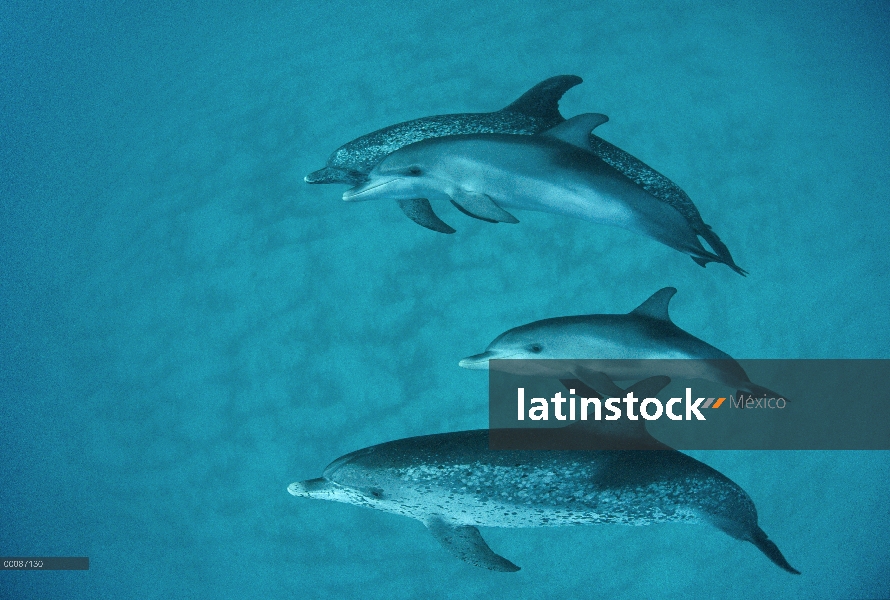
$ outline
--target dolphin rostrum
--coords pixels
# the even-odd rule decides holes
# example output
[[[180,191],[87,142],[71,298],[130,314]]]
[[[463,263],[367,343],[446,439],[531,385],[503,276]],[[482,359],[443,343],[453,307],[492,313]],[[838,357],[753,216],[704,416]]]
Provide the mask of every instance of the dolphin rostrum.
[[[582,78],[572,75],[563,75],[549,78],[530,89],[517,100],[501,110],[488,113],[468,113],[431,116],[393,125],[362,136],[338,148],[329,158],[325,167],[306,176],[305,181],[312,184],[333,183],[344,183],[355,185],[365,182],[369,173],[385,156],[404,146],[427,138],[474,133],[532,134],[549,129],[565,120],[558,110],[559,101],[566,91],[582,82]],[[407,216],[422,226],[443,233],[454,233],[453,229],[436,216],[426,198],[399,198],[399,206]]]
[[[427,139],[401,148],[390,154],[374,167],[366,182],[344,192],[343,199],[349,201],[384,199],[407,200],[420,197],[432,200],[447,199],[468,215],[492,222],[518,223],[517,219],[506,209],[520,209],[547,212],[620,227],[644,235],[689,255],[701,266],[717,261],[744,275],[721,245],[711,248],[722,255],[706,250],[699,238],[699,231],[683,212],[656,196],[594,153],[590,138],[591,130],[609,119],[601,114],[582,114],[562,123],[539,135],[469,134]]]
[[[459,366],[470,369],[488,369],[490,359],[536,359],[520,365],[518,373],[563,379],[576,378],[593,388],[611,395],[621,390],[613,382],[635,380],[655,375],[702,379],[722,384],[738,390],[739,395],[746,391],[759,397],[780,397],[777,393],[751,382],[741,365],[727,354],[681,329],[671,321],[668,310],[670,301],[677,291],[671,286],[658,291],[628,314],[598,314],[550,318],[517,327],[504,332],[491,342],[485,352],[462,359]],[[652,373],[652,368],[668,369],[672,372]],[[601,367],[594,366],[597,359],[603,361]],[[564,359],[555,362],[541,359]]]
[[[496,571],[516,572],[520,567],[491,550],[476,527],[537,527],[603,523],[639,525],[661,522],[709,523],[738,540],[751,542],[778,566],[791,573],[798,573],[759,526],[756,508],[748,494],[724,475],[700,462],[652,439],[651,450],[546,451],[538,450],[489,450],[489,430],[474,430],[416,437],[388,442],[347,454],[331,463],[321,477],[291,484],[287,489],[292,495],[354,504],[419,519],[448,552],[473,565]],[[639,397],[653,396],[670,381],[665,377],[655,377],[628,388]],[[579,422],[566,428],[568,434],[599,435],[595,430],[586,431],[589,422]],[[648,436],[643,419],[635,435]]]

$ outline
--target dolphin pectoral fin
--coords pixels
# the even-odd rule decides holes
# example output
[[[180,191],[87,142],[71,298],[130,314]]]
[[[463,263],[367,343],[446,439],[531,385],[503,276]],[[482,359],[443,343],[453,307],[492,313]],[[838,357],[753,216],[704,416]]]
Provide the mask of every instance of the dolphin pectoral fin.
[[[594,153],[594,149],[590,142],[590,137],[592,130],[608,121],[608,116],[596,113],[586,113],[574,117],[542,133],[542,135],[558,139],[588,152]]]
[[[609,376],[605,373],[582,367],[576,367],[574,373],[577,378],[587,386],[603,393],[607,397],[620,398],[624,396],[626,392],[616,385]]]
[[[451,227],[439,218],[434,212],[429,201],[424,198],[415,198],[417,199],[397,200],[398,205],[406,216],[416,223],[428,229],[438,232],[448,234],[453,234],[456,230]]]
[[[484,194],[462,190],[458,190],[455,194],[452,203],[464,212],[473,217],[492,222],[502,222],[514,224],[520,222],[515,217],[500,207],[488,196]]]
[[[473,565],[495,571],[508,572],[514,572],[521,569],[505,558],[494,553],[484,540],[476,527],[465,525],[454,525],[447,522],[436,514],[427,518],[424,523],[432,534],[443,546],[450,553],[460,559]]]
[[[518,112],[541,120],[545,122],[554,124],[564,121],[559,111],[558,104],[565,92],[583,81],[581,77],[573,75],[562,75],[550,78],[536,85],[511,104],[504,108],[502,112]]]
[[[490,223],[497,223],[498,221],[491,219],[481,217],[470,212],[459,204],[453,200],[450,202],[461,212],[470,217]]]

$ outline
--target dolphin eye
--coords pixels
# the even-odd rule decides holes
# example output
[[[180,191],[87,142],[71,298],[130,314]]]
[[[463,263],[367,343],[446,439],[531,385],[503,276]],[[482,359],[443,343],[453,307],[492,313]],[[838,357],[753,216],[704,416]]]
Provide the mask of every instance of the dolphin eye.
[[[376,498],[382,498],[383,496],[383,490],[379,488],[371,488],[369,491],[372,496]]]
[[[543,348],[540,344],[533,344],[529,346],[528,345],[528,350],[531,352],[536,354],[542,352]]]
[[[407,169],[406,173],[411,176],[419,176],[422,174],[422,170],[417,166],[412,166]]]

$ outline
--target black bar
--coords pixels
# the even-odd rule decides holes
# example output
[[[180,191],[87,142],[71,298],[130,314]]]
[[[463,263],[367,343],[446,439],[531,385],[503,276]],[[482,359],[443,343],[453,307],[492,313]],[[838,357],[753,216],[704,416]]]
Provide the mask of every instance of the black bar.
[[[89,557],[0,557],[0,570],[89,570]]]

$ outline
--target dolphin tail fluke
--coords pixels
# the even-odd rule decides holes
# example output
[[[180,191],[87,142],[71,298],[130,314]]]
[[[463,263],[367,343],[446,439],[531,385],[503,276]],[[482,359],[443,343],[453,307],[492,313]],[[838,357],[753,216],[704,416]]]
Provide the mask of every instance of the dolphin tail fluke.
[[[437,516],[432,516],[426,519],[425,524],[434,537],[439,541],[448,552],[460,559],[473,565],[495,571],[508,572],[520,571],[519,567],[505,558],[494,553],[484,540],[476,527],[464,525],[454,525]]]
[[[550,78],[538,84],[529,90],[518,99],[503,109],[504,112],[518,112],[544,121],[544,129],[565,121],[559,111],[559,102],[565,92],[583,81],[580,77],[573,75],[562,75]]]
[[[747,276],[747,271],[739,267],[734,261],[727,247],[713,231],[709,225],[704,224],[704,228],[696,231],[697,235],[701,237],[713,250],[714,254],[707,252],[701,256],[692,256],[692,259],[703,268],[710,262],[717,262],[726,265],[739,274],[743,276]]]
[[[780,551],[775,543],[771,541],[763,530],[758,527],[751,542],[759,549],[773,562],[781,568],[792,574],[800,574],[800,572],[791,566]]]
[[[739,267],[733,262],[729,262],[715,255],[709,255],[706,257],[694,256],[690,257],[698,264],[704,268],[709,262],[715,262],[727,265],[729,267],[734,271],[743,276],[745,276],[749,273],[747,271]]]
[[[451,227],[439,218],[434,212],[429,201],[423,198],[415,198],[417,199],[401,200],[397,201],[398,205],[406,216],[416,223],[430,230],[447,234],[453,234],[456,230]]]

